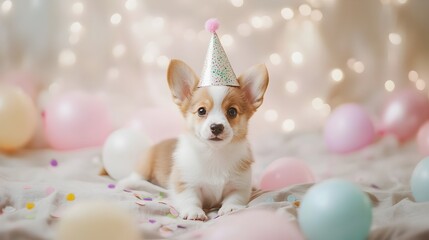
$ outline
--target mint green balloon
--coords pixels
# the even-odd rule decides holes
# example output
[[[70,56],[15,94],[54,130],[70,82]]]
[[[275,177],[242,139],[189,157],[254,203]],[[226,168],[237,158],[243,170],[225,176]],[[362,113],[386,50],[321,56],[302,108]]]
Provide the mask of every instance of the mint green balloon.
[[[360,240],[367,239],[372,221],[372,205],[367,195],[361,191],[359,187],[349,181],[338,179],[327,180],[315,185],[307,192],[302,201],[298,214],[299,223],[302,230],[307,239],[312,240]]]
[[[412,174],[411,181],[411,190],[414,197],[417,202],[424,202],[429,201],[429,157],[426,157],[418,163],[414,170]]]

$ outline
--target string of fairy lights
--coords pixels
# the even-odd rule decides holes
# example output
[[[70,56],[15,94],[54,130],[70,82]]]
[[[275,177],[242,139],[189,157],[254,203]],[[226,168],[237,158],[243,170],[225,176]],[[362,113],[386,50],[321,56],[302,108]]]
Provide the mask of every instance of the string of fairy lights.
[[[172,38],[179,30],[171,28],[180,26],[180,41],[184,41],[188,45],[197,42],[198,46],[207,46],[208,35],[200,25],[185,26],[176,19],[165,14],[149,14],[144,1],[132,0],[125,0],[116,2],[115,8],[109,8],[108,18],[104,20],[113,31],[122,32],[125,36],[111,40],[111,45],[108,55],[117,62],[129,58],[137,56],[141,68],[149,69],[157,67],[156,74],[150,76],[161,76],[168,65],[170,56],[167,50],[176,47],[174,43],[179,40]],[[274,10],[270,12],[254,10],[255,14],[249,16],[246,20],[228,28],[219,35],[222,43],[227,52],[233,52],[235,47],[241,44],[243,38],[249,39],[258,32],[264,31],[268,32],[275,29],[280,25],[301,23],[314,26],[324,21],[327,13],[323,10],[336,4],[336,0],[307,0],[285,2],[283,7]],[[89,26],[88,20],[84,20],[84,15],[89,15],[88,9],[91,2],[75,0],[65,2],[71,17],[63,19],[68,21],[67,34],[67,41],[57,55],[58,69],[72,68],[85,59],[81,52],[75,50],[85,39]],[[278,48],[273,44],[271,52],[262,57],[269,64],[275,68],[279,69],[285,66],[291,68],[295,66],[303,68],[313,56],[298,48],[287,51]],[[292,132],[297,129],[306,127],[296,124],[301,122],[297,113],[285,113],[279,109],[282,105],[273,105],[263,106],[261,117],[263,121],[273,124],[275,129],[280,129],[286,132]],[[331,84],[338,84],[346,80],[348,74],[363,74],[367,69],[366,63],[357,57],[350,57],[343,66],[337,66],[326,70],[326,75]],[[284,95],[279,98],[298,96],[307,92],[300,79],[291,77],[282,80],[281,86]],[[331,108],[322,95],[310,97],[310,102],[301,103],[311,108],[322,119],[329,115]],[[123,76],[122,68],[111,63],[104,70],[105,84],[116,81]],[[54,77],[44,88],[45,94],[57,94],[64,90],[63,82],[58,79],[62,77]],[[426,89],[426,83],[416,70],[410,69],[408,75],[408,80],[415,85],[415,88],[422,91]],[[386,44],[390,44],[393,48],[403,45],[403,36],[395,28],[386,37]],[[1,17],[9,17],[14,14],[15,2],[11,0],[5,0],[0,3]],[[407,4],[409,0],[380,0],[381,4],[396,7],[402,7]],[[225,0],[232,8],[241,9],[246,7],[248,0]],[[393,92],[397,86],[395,79],[384,79],[384,91]],[[158,88],[147,89],[148,95],[155,96]],[[141,51],[136,51],[132,44],[141,42]],[[149,41],[143,41],[149,36],[153,36]],[[38,1],[32,0],[36,5],[43,0]],[[140,77],[137,73],[134,78]]]

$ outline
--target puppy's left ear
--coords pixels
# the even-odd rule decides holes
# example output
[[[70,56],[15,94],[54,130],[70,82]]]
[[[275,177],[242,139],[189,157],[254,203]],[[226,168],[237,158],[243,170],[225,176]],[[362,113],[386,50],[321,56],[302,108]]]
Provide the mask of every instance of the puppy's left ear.
[[[256,109],[262,104],[263,100],[264,94],[267,88],[269,80],[268,72],[266,67],[263,63],[252,67],[242,74],[238,79],[240,86],[245,92],[247,98],[251,103],[254,107]]]

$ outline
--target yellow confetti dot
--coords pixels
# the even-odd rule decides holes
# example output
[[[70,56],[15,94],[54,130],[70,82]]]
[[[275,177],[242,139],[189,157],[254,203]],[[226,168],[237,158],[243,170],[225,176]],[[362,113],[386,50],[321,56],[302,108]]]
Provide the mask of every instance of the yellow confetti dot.
[[[75,195],[72,193],[70,193],[66,196],[66,200],[69,201],[74,201],[75,199]]]
[[[300,201],[297,201],[293,202],[293,205],[298,208],[300,207]]]
[[[26,204],[26,208],[30,210],[34,208],[35,206],[36,205],[32,202],[27,202]]]

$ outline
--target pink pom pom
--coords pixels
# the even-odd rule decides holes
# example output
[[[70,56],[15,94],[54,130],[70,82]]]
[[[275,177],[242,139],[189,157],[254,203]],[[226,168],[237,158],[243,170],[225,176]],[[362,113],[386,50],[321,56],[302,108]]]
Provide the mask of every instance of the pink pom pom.
[[[210,18],[212,19],[208,19],[205,24],[205,29],[210,32],[213,33],[217,30],[219,26],[219,22],[218,19],[214,18]]]

